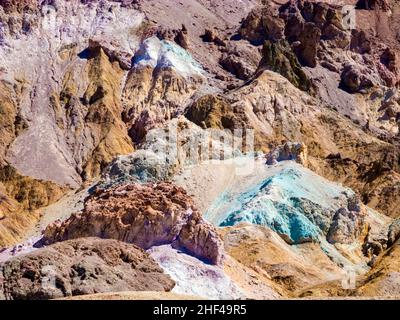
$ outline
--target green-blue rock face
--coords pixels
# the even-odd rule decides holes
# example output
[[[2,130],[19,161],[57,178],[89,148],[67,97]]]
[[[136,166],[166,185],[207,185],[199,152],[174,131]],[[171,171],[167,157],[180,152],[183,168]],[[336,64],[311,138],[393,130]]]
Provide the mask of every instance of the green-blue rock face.
[[[295,244],[310,241],[320,241],[321,237],[328,232],[333,216],[337,209],[347,205],[347,199],[355,194],[352,191],[321,178],[310,171],[300,166],[288,163],[288,166],[284,167],[281,171],[258,184],[237,194],[227,191],[210,209],[206,216],[212,216],[212,210],[224,210],[218,214],[219,221],[211,221],[220,226],[232,226],[244,222],[267,226],[274,230],[288,241]]]

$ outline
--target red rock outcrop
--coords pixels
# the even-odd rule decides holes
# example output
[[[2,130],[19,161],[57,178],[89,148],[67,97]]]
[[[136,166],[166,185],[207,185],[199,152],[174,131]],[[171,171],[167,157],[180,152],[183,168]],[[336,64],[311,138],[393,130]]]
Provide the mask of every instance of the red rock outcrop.
[[[28,12],[36,10],[38,7],[38,1],[36,0],[17,0],[19,1],[13,0],[1,0],[0,2],[0,6],[4,8],[5,13],[24,12]]]
[[[196,256],[215,264],[221,263],[223,258],[223,251],[221,242],[214,227],[203,219],[200,213],[194,206],[192,199],[187,195],[185,190],[170,183],[165,182],[152,185],[130,184],[117,187],[107,190],[99,190],[87,198],[83,212],[75,214],[65,222],[51,225],[45,230],[44,240],[47,244],[70,239],[93,236],[103,238],[110,238],[138,245],[146,250],[153,246],[172,243],[175,247],[183,249]]]

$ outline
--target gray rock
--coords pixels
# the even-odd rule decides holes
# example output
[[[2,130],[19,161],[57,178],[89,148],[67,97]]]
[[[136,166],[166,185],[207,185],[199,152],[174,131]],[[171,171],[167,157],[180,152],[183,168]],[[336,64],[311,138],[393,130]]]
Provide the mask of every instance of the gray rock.
[[[117,185],[135,182],[149,182],[164,181],[171,175],[172,167],[167,165],[166,161],[152,151],[150,150],[139,150],[132,154],[120,156],[115,159],[108,167],[103,175],[101,182],[96,186],[102,189]]]
[[[271,165],[275,164],[278,162],[290,160],[294,160],[299,163],[305,165],[307,164],[307,148],[304,144],[300,143],[292,142],[288,142],[278,146],[273,149],[266,156],[266,164]]]
[[[364,215],[364,211],[352,211],[349,209],[353,206],[349,205],[350,208],[341,208],[337,210],[333,218],[332,223],[328,232],[327,237],[328,242],[332,243],[336,243],[349,244],[354,242],[361,235],[363,230],[365,226]]]
[[[392,245],[399,239],[400,235],[400,219],[396,219],[389,227],[388,234],[388,246],[390,246]]]

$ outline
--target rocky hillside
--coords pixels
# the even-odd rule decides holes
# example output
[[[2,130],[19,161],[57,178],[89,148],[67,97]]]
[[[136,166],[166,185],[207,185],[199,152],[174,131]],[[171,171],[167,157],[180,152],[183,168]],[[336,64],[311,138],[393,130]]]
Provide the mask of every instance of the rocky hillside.
[[[44,299],[135,291],[147,291],[142,295],[196,297],[219,299],[272,299],[315,296],[400,296],[398,253],[400,205],[400,3],[396,0],[325,1],[297,0],[180,0],[0,0],[0,299]],[[44,268],[50,265],[55,288],[43,285]],[[349,281],[353,284],[350,289],[342,284]]]

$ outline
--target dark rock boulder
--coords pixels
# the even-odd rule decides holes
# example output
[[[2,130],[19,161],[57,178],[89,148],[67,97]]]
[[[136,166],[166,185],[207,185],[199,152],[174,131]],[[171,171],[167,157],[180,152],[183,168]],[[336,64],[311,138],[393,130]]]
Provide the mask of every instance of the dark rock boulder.
[[[351,64],[347,64],[343,69],[341,75],[341,87],[347,91],[351,93],[359,92],[366,89],[370,88],[374,85],[372,80],[368,76],[367,71],[362,69],[358,66]]]
[[[390,8],[390,6],[388,0],[359,0],[356,5],[357,10],[358,9],[371,10],[375,10],[379,9],[384,11],[388,11]]]
[[[285,25],[284,20],[279,17],[275,10],[269,6],[263,7],[257,7],[252,10],[243,22],[239,30],[239,34],[242,38],[247,40],[255,44],[262,44],[265,40],[278,41],[284,37],[284,29]]]
[[[103,240],[95,238],[86,238],[58,243],[10,260],[0,265],[0,299],[15,300],[45,300],[73,296],[108,292],[131,291],[169,291],[174,287],[175,283],[158,265],[147,253],[134,245],[112,240]]]
[[[339,208],[333,217],[327,236],[327,240],[331,243],[337,243],[348,244],[353,243],[363,235],[367,234],[368,230],[368,226],[365,219],[367,213],[365,208],[361,206],[360,200],[356,195],[348,199],[347,207]]]

